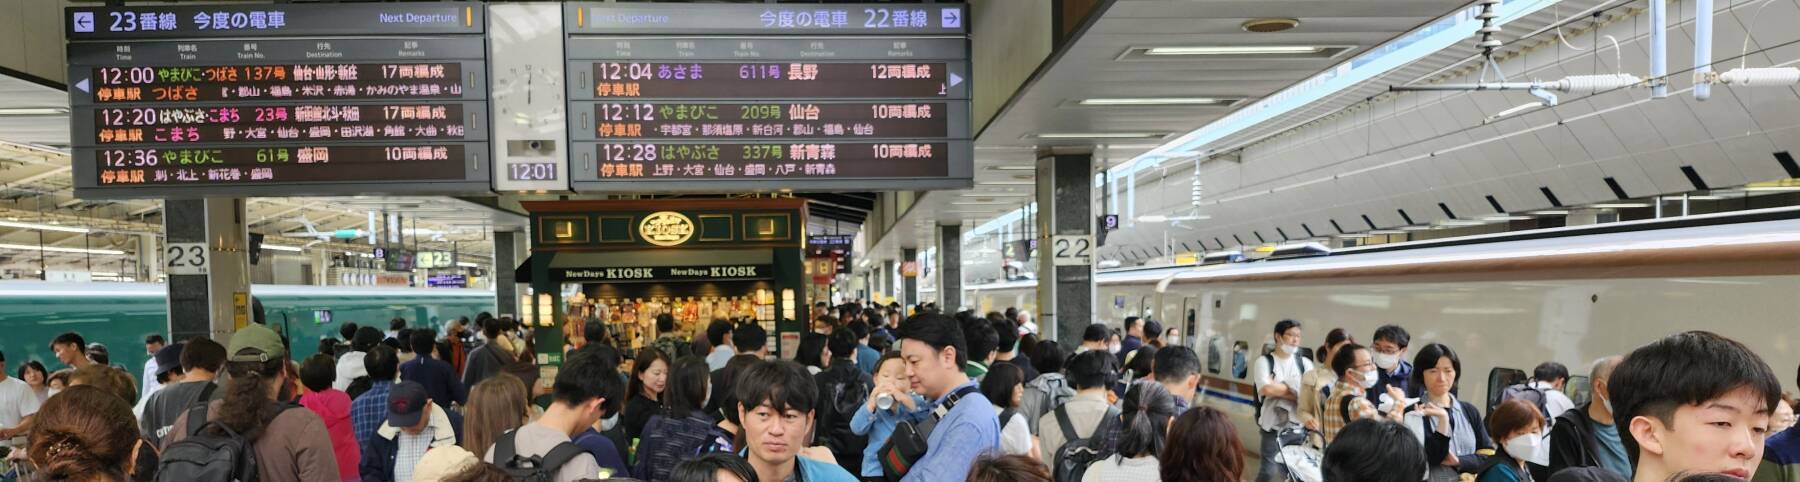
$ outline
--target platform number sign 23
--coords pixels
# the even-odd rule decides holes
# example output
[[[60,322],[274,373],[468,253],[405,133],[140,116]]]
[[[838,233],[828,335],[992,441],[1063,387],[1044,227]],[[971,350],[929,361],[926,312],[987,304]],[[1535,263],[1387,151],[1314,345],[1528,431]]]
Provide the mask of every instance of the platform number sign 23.
[[[172,242],[166,244],[164,252],[166,273],[172,275],[208,275],[210,262],[209,251],[205,242]]]
[[[1053,265],[1058,266],[1085,266],[1090,264],[1091,252],[1093,248],[1093,240],[1092,235],[1054,235],[1052,242],[1052,249]]]

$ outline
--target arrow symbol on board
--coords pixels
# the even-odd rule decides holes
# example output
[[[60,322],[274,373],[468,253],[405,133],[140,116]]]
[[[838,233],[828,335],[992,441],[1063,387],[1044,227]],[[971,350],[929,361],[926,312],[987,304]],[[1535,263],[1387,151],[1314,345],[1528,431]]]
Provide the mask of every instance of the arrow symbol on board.
[[[84,92],[90,92],[89,83],[89,79],[84,78],[75,84],[75,87]]]
[[[949,86],[955,86],[961,83],[964,79],[959,75],[955,73],[949,73]]]

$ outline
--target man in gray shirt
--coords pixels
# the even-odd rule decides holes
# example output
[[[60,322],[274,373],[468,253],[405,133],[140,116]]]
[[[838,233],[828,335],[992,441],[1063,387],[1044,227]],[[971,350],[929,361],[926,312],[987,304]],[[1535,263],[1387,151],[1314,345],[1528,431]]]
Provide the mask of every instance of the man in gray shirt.
[[[599,345],[589,345],[570,354],[555,377],[553,402],[540,419],[502,436],[493,447],[487,448],[484,460],[510,470],[513,461],[498,455],[509,451],[505,445],[511,444],[512,459],[546,455],[559,446],[572,447],[580,453],[558,468],[554,480],[558,482],[571,482],[600,478],[600,466],[593,456],[572,443],[572,438],[595,424],[606,414],[617,412],[624,390],[623,382],[610,358],[598,355]]]
[[[197,336],[193,341],[166,346],[157,353],[159,371],[179,371],[179,378],[171,377],[171,383],[154,393],[147,399],[140,423],[140,430],[152,443],[159,445],[177,418],[196,405],[224,397],[214,381],[226,360],[225,348],[212,340]]]

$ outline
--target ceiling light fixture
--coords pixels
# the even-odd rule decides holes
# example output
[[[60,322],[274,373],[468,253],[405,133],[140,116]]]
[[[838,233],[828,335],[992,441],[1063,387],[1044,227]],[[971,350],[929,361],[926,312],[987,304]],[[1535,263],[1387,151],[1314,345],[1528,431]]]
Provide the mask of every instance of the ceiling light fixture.
[[[263,249],[279,251],[296,252],[303,252],[304,248],[292,246],[266,244],[260,245]]]
[[[26,108],[0,108],[0,116],[42,116],[63,115],[69,113],[69,109],[61,107],[30,107]]]
[[[38,251],[81,254],[112,255],[122,255],[126,252],[118,250],[75,248],[51,246],[19,245],[21,244],[0,243],[0,249],[8,249],[24,251]]]
[[[1487,224],[1487,222],[1480,220],[1448,219],[1446,219],[1433,223],[1440,226],[1455,227],[1479,226]]]
[[[479,268],[482,266],[478,264],[470,262],[457,262],[456,265],[460,267],[473,268]]]
[[[1369,231],[1369,234],[1374,235],[1395,235],[1406,234],[1406,231],[1402,230],[1383,229],[1381,230],[1375,230]]]
[[[1182,56],[1205,55],[1268,55],[1291,54],[1311,54],[1321,52],[1324,47],[1312,46],[1294,46],[1265,45],[1261,46],[1200,46],[1178,47],[1156,47],[1147,49],[1144,54],[1154,56]]]
[[[950,202],[949,205],[966,206],[999,205],[1004,205],[1008,206],[1018,204],[1013,202],[1005,202],[997,201],[989,202],[967,201],[958,201],[956,202]]]
[[[1800,192],[1800,186],[1747,186],[1741,189],[1745,191],[1758,192]]]
[[[1028,193],[992,193],[970,192],[960,193],[964,197],[1029,197],[1034,196],[1034,194]]]
[[[1646,203],[1601,203],[1588,206],[1588,207],[1598,209],[1620,209],[1643,208],[1651,207]]]
[[[1289,18],[1262,18],[1248,20],[1241,25],[1242,29],[1248,32],[1257,33],[1268,33],[1284,31],[1297,27],[1300,23],[1299,19]]]
[[[1000,171],[1031,171],[1037,168],[1034,166],[1002,165],[1004,166],[992,166],[988,167],[989,170]]]
[[[87,228],[25,222],[5,221],[0,221],[0,226],[27,229],[84,234],[92,232],[92,230]]]
[[[1094,98],[1084,99],[1078,102],[1079,105],[1088,106],[1150,106],[1173,105],[1207,105],[1228,104],[1233,100],[1204,97],[1165,97],[1161,98]]]
[[[1570,212],[1566,210],[1539,210],[1537,211],[1533,211],[1527,212],[1527,214],[1541,216],[1557,216],[1568,215]]]
[[[1031,138],[1044,139],[1136,139],[1159,138],[1165,137],[1168,133],[1144,132],[1070,132],[1066,133],[1042,133],[1026,136]]]
[[[1529,216],[1507,215],[1494,215],[1480,218],[1485,221],[1504,221],[1527,220],[1536,219]]]

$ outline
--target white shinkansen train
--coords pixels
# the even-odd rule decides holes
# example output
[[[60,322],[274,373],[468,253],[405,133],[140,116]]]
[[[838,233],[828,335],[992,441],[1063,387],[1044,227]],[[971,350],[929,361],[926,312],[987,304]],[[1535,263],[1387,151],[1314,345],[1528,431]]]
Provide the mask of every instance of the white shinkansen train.
[[[1144,316],[1181,330],[1182,343],[1196,350],[1204,366],[1200,402],[1230,413],[1252,451],[1256,440],[1249,381],[1233,374],[1233,345],[1246,341],[1250,361],[1268,350],[1273,324],[1286,318],[1303,322],[1304,347],[1317,347],[1331,328],[1347,328],[1356,342],[1368,346],[1378,325],[1399,324],[1411,333],[1408,362],[1421,346],[1435,342],[1448,344],[1462,359],[1458,396],[1485,409],[1491,389],[1530,369],[1544,360],[1568,365],[1572,378],[1566,390],[1578,404],[1588,399],[1586,377],[1593,360],[1626,352],[1660,337],[1687,330],[1710,330],[1747,344],[1780,374],[1793,373],[1800,355],[1800,209],[1777,209],[1550,229],[1343,249],[1318,256],[1210,265],[1110,270],[1096,275],[1096,320],[1116,327],[1128,315]],[[1035,280],[967,287],[965,303],[983,313],[1013,306],[1037,312]]]

